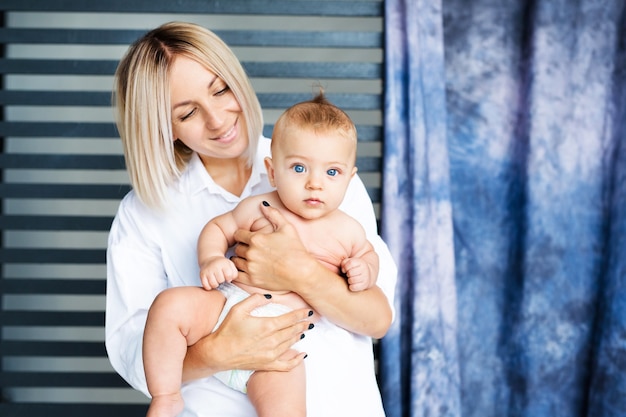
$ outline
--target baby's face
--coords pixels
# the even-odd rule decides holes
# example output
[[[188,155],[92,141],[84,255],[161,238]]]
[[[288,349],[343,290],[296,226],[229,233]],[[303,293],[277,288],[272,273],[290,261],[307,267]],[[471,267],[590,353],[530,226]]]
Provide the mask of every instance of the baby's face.
[[[316,132],[310,129],[287,128],[272,151],[273,180],[283,204],[291,211],[306,219],[313,219],[321,217],[338,208],[342,201],[349,183],[356,170],[355,164],[356,143],[334,131]]]

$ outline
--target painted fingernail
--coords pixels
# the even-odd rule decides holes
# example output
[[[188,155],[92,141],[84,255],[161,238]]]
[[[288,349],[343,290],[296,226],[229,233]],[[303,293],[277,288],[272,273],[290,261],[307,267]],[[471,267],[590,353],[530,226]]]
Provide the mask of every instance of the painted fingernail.
[[[306,359],[308,357],[308,353],[307,355],[306,353],[303,359]]]
[[[264,294],[264,297],[267,299],[271,299],[272,297],[272,295],[270,294]]]
[[[270,205],[267,201],[262,201],[262,204],[267,207],[271,206]]]
[[[314,313],[311,309],[308,313],[308,315],[309,317],[313,315]]]
[[[310,323],[308,327],[309,331],[310,330],[314,328],[314,324],[312,323]]]
[[[302,339],[306,336],[304,334],[301,334],[300,339]]]

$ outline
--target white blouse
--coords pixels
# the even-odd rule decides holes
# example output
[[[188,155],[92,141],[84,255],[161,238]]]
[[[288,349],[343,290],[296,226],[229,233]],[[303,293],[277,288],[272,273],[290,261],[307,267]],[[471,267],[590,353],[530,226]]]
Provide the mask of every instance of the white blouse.
[[[262,159],[270,154],[270,140],[261,137],[251,177],[241,197],[233,195],[214,183],[202,164],[199,156],[195,155],[180,179],[169,191],[170,199],[166,209],[160,211],[147,208],[132,191],[122,200],[110,231],[107,255],[106,348],[112,367],[133,387],[148,395],[142,360],[142,337],[148,309],[158,293],[168,287],[181,286],[200,286],[196,247],[197,239],[202,228],[212,218],[234,208],[241,199],[271,190]],[[384,416],[380,396],[376,382],[371,338],[349,332],[323,319],[306,336],[306,364],[308,417]],[[212,377],[185,383],[182,389],[186,409],[180,416],[228,417],[255,417],[256,413],[245,395],[227,387]],[[380,270],[378,284],[393,306],[397,270],[387,247],[377,234],[374,211],[363,183],[356,175],[340,208],[360,221],[380,258]]]

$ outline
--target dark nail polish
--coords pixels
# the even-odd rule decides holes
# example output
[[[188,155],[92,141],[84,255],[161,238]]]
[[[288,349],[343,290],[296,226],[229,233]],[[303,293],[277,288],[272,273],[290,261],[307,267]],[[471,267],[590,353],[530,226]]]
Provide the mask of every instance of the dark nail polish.
[[[306,359],[308,357],[308,353],[307,355],[306,353],[303,359]]]
[[[267,299],[271,299],[272,297],[272,295],[270,294],[264,294],[264,297]]]
[[[314,328],[314,324],[312,323],[310,323],[308,327],[309,331],[310,330]]]
[[[262,204],[267,207],[271,206],[270,205],[267,201],[263,201]]]
[[[311,309],[308,313],[308,315],[309,317],[313,315],[314,313]]]
[[[302,339],[306,336],[304,334],[301,334],[300,339]]]

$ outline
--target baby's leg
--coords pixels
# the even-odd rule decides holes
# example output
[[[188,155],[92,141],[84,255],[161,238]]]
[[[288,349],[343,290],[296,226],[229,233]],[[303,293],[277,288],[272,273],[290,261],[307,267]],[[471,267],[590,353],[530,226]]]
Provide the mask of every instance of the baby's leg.
[[[289,372],[271,371],[257,371],[252,374],[247,385],[247,394],[254,407],[259,417],[306,417],[306,378],[304,364],[303,362]]]
[[[147,383],[152,399],[147,417],[176,416],[181,412],[184,406],[180,391],[182,379],[182,364],[187,351],[187,347],[195,343],[202,337],[211,333],[224,306],[225,298],[219,291],[207,291],[198,287],[176,287],[165,290],[158,295],[150,308],[144,333],[143,346],[143,357]]]

